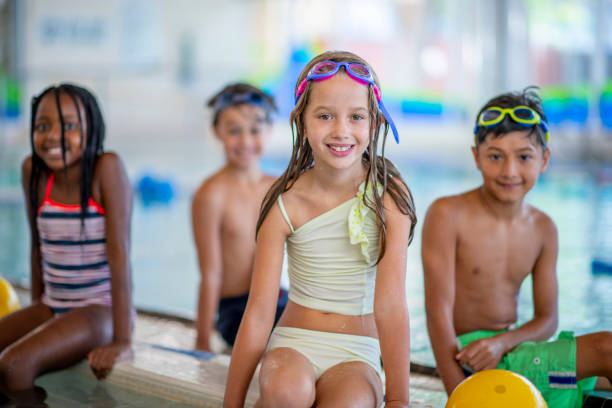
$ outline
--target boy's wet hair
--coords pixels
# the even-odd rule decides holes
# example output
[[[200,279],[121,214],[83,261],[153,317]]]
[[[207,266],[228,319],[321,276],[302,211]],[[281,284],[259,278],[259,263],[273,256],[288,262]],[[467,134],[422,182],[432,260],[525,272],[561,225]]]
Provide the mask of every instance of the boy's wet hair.
[[[368,98],[370,137],[369,145],[363,153],[362,161],[368,169],[365,186],[366,189],[379,183],[383,186],[385,195],[390,196],[403,214],[411,216],[411,225],[409,235],[409,243],[412,239],[417,218],[412,194],[396,167],[385,156],[385,143],[389,126],[380,109],[375,95],[372,86],[368,85]],[[290,189],[302,173],[314,166],[314,157],[312,149],[305,135],[305,110],[309,103],[313,81],[308,81],[302,95],[298,100],[290,116],[290,123],[294,139],[292,154],[287,168],[269,189],[262,203],[259,217],[256,228],[256,236],[267,215],[279,196]],[[368,62],[355,54],[345,51],[327,51],[313,58],[303,69],[296,82],[294,94],[298,87],[307,76],[312,67],[322,61],[331,60],[331,61],[363,64],[370,70],[379,89],[380,85],[376,74]],[[372,188],[372,199],[365,193],[363,199],[365,204],[375,213],[378,221],[380,233],[380,244],[378,262],[383,258],[386,248],[386,225],[383,202],[383,195],[379,193],[377,188]],[[383,139],[379,147],[379,138]],[[381,155],[377,154],[380,147]]]
[[[480,110],[476,116],[476,126],[481,113],[490,107],[511,108],[523,105],[531,108],[537,112],[543,121],[547,122],[547,119],[543,111],[541,98],[538,93],[538,87],[534,86],[530,86],[520,91],[510,92],[499,95],[488,101]],[[546,133],[539,124],[528,128],[513,121],[509,115],[505,115],[507,116],[498,124],[489,128],[481,126],[475,135],[475,145],[477,147],[484,142],[488,134],[492,134],[493,138],[515,131],[520,131],[529,130],[528,136],[533,139],[541,146],[543,150],[547,150],[547,140]]]
[[[29,183],[29,189],[32,225],[36,225],[36,217],[38,209],[38,187],[42,173],[50,173],[50,170],[34,150],[34,136],[37,110],[43,98],[47,95],[53,95],[55,100],[61,124],[61,140],[62,158],[65,164],[66,143],[64,132],[63,114],[60,102],[60,95],[64,94],[68,95],[75,105],[81,127],[81,145],[85,144],[82,155],[82,169],[80,191],[80,202],[81,210],[80,217],[82,226],[86,216],[89,199],[91,195],[91,186],[95,164],[98,158],[103,152],[103,144],[105,136],[105,123],[97,99],[90,91],[78,85],[67,83],[63,83],[59,85],[48,87],[38,95],[32,98],[31,107],[31,119],[30,138],[32,153],[32,168]],[[81,118],[81,107],[85,116]]]
[[[246,83],[235,83],[225,87],[211,98],[207,103],[207,106],[213,109],[213,126],[217,126],[220,114],[225,109],[234,106],[245,104],[258,106],[262,108],[266,115],[265,119],[267,123],[272,123],[272,118],[277,109],[274,98],[256,87]]]

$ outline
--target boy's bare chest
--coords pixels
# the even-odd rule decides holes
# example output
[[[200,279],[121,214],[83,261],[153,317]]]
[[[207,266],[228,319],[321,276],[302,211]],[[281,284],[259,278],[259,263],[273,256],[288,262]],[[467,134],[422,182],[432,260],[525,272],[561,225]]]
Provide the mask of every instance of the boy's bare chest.
[[[227,238],[239,238],[243,237],[254,242],[255,236],[255,228],[259,214],[261,199],[258,194],[248,195],[250,194],[236,194],[227,199],[224,205],[221,227],[221,235]]]
[[[513,229],[499,228],[486,231],[467,231],[459,237],[456,250],[456,272],[458,276],[468,278],[474,284],[480,284],[488,285],[502,281],[516,287],[517,291],[522,282],[533,270],[541,249],[541,244],[535,234],[526,229],[517,228]],[[478,229],[477,225],[474,229]]]

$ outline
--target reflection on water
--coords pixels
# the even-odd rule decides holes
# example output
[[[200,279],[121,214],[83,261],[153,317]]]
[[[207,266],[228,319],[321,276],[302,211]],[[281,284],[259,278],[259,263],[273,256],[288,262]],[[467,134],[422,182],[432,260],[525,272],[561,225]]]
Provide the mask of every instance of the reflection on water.
[[[557,225],[559,233],[558,273],[559,277],[559,329],[573,330],[578,334],[612,328],[612,275],[592,275],[590,271],[592,258],[610,256],[612,250],[612,181],[596,177],[602,170],[587,171],[583,168],[564,168],[552,166],[528,196],[528,201],[549,214]],[[138,307],[163,311],[194,318],[199,278],[190,222],[190,196],[197,186],[197,180],[190,169],[184,167],[172,174],[176,189],[174,200],[167,204],[145,206],[137,199],[135,203],[132,231],[132,259],[135,303]],[[478,185],[481,179],[475,169],[456,169],[428,164],[416,165],[409,161],[394,158],[412,191],[416,202],[418,222],[413,243],[408,251],[407,289],[411,323],[411,344],[413,360],[433,364],[425,321],[422,269],[420,262],[420,239],[422,223],[426,209],[435,198],[468,190]],[[28,282],[29,266],[29,233],[22,203],[17,200],[3,204],[0,196],[0,275]],[[532,316],[531,283],[529,278],[523,286],[519,299],[519,321],[527,320]],[[279,159],[267,158],[263,164],[270,173],[278,174],[286,162],[285,158]]]
[[[120,406],[107,389],[99,380],[93,388],[87,398],[87,406],[99,408],[114,408]]]

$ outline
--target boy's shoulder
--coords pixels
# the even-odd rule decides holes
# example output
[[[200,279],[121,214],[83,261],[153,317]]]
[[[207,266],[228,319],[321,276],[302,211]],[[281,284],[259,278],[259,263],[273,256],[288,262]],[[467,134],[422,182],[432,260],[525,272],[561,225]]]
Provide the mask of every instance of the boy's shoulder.
[[[458,219],[469,216],[478,216],[484,209],[480,196],[480,187],[466,192],[454,195],[441,197],[435,200],[430,206],[428,210],[428,215]],[[539,229],[544,228],[550,231],[550,228],[556,228],[554,223],[550,216],[543,211],[529,204],[525,203],[522,218]]]
[[[548,214],[541,210],[529,204],[526,204],[525,213],[525,217],[528,222],[532,225],[536,231],[544,234],[544,236],[550,236],[550,234],[557,234],[557,230],[556,225],[552,219]]]
[[[437,199],[432,203],[427,211],[428,215],[449,218],[455,218],[460,215],[468,213],[474,210],[478,204],[477,198],[478,188],[477,189],[454,195],[441,197]]]
[[[222,201],[229,183],[222,170],[219,170],[205,179],[204,179],[195,192],[193,198],[194,203],[201,203],[215,201],[217,202]]]

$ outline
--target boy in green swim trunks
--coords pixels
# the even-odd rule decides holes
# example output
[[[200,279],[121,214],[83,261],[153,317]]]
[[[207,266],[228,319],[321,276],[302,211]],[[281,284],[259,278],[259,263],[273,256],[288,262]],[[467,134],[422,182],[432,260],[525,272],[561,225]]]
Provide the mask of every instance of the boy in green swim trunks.
[[[551,407],[581,407],[582,391],[593,388],[598,375],[602,377],[597,387],[609,388],[612,375],[612,332],[602,332],[576,337],[570,332],[561,332],[557,341],[543,342],[555,333],[558,321],[556,264],[558,248],[556,225],[546,214],[524,202],[524,198],[547,167],[550,156],[548,145],[548,128],[538,95],[528,88],[521,93],[508,93],[493,98],[478,113],[475,131],[475,145],[472,149],[476,165],[484,179],[480,187],[462,194],[438,199],[429,207],[422,233],[422,257],[425,279],[425,292],[428,329],[438,368],[448,394],[471,372],[495,368],[503,368],[526,376],[537,386]],[[533,283],[534,317],[517,328],[517,298],[521,284],[531,274]]]

